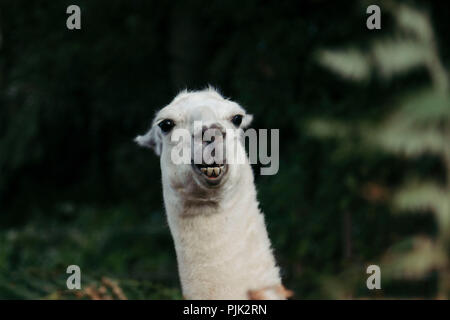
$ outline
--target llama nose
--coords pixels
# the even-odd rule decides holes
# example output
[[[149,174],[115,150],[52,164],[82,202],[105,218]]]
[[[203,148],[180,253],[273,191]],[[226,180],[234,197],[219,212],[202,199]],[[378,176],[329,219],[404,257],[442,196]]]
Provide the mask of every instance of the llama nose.
[[[222,137],[222,139],[224,139],[226,135],[226,131],[225,130],[220,124],[215,123],[209,126],[204,125],[202,128],[202,132],[203,140],[207,144],[214,142],[216,138]],[[208,130],[208,133],[206,138],[207,138],[211,137],[205,141],[205,134]]]

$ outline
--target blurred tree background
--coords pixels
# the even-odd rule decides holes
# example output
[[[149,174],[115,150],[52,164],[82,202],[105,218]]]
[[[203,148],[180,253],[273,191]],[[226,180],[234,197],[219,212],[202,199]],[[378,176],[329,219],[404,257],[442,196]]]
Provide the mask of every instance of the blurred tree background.
[[[280,128],[280,170],[276,176],[256,176],[258,194],[287,287],[295,292],[295,298],[385,298],[398,297],[449,298],[450,279],[450,109],[447,72],[450,58],[448,3],[419,1],[349,1],[344,3],[323,0],[289,1],[225,1],[220,2],[188,1],[11,1],[1,0],[0,5],[0,298],[88,298],[181,299],[173,245],[163,211],[158,158],[150,151],[136,147],[132,139],[147,129],[155,111],[166,105],[181,88],[200,89],[211,83],[255,115],[254,128]],[[66,290],[66,267],[72,264],[81,266],[83,290],[75,293]],[[382,8],[382,30],[369,31],[366,27],[366,7],[374,2]],[[82,7],[82,30],[70,31],[66,28],[66,7],[72,3]],[[366,267],[372,263],[382,266],[382,290],[366,289]],[[397,214],[412,211],[420,214]]]

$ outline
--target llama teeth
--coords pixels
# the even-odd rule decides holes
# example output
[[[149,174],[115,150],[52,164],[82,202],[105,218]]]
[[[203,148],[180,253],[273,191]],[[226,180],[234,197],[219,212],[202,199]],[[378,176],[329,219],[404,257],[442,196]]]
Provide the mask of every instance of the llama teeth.
[[[207,169],[205,168],[201,168],[201,171],[204,173],[206,173]]]
[[[213,168],[209,167],[207,169],[207,175],[210,176],[211,176],[213,172]]]
[[[215,176],[219,176],[219,175],[221,171],[221,169],[217,167],[214,167],[214,170]]]

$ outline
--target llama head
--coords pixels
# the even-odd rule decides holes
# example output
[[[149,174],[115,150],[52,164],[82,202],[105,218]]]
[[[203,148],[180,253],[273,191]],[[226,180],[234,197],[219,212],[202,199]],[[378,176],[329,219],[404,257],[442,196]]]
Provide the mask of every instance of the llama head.
[[[189,92],[183,91],[174,98],[172,102],[157,113],[150,129],[145,135],[136,137],[135,141],[140,145],[152,148],[160,158],[163,184],[192,198],[210,197],[215,193],[221,193],[232,188],[242,182],[243,170],[250,168],[246,156],[242,138],[242,129],[248,126],[252,119],[239,104],[224,98],[212,88],[201,91]]]

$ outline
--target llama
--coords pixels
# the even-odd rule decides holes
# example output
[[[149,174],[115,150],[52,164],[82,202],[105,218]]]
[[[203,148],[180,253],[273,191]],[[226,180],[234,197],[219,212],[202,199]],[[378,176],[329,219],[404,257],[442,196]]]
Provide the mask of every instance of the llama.
[[[135,140],[139,145],[152,148],[160,158],[164,201],[168,223],[174,242],[183,296],[188,299],[286,299],[291,293],[282,286],[278,267],[275,262],[263,215],[259,210],[251,167],[246,156],[241,164],[228,163],[225,155],[225,162],[208,164],[203,161],[199,164],[189,163],[175,164],[170,155],[180,146],[170,137],[176,129],[186,129],[189,134],[189,140],[199,134],[194,129],[194,122],[201,121],[202,127],[201,134],[207,129],[214,129],[218,139],[231,131],[240,133],[222,143],[232,144],[245,155],[245,150],[242,140],[242,129],[248,126],[252,119],[239,104],[224,98],[215,89],[209,88],[202,91],[181,92],[165,107],[158,112],[149,131],[144,136],[137,136]],[[201,140],[202,147],[210,143]]]

